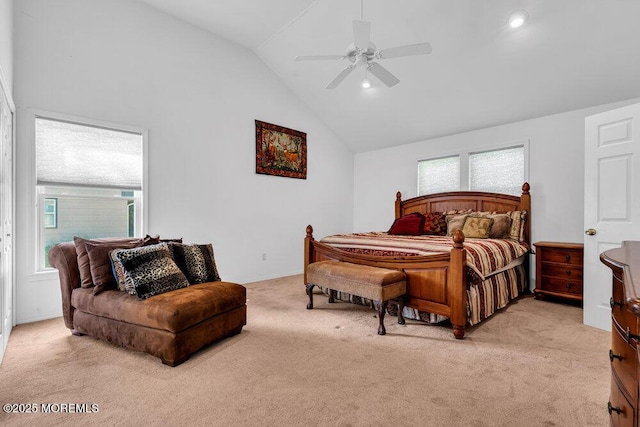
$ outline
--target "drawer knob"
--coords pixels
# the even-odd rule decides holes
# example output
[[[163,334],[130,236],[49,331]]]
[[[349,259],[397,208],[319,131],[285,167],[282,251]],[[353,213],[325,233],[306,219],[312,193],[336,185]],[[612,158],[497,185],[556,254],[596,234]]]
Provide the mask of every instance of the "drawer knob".
[[[630,329],[631,328],[627,327],[626,332],[626,341],[629,342],[630,342],[631,339],[639,340],[640,338],[640,336],[632,334],[631,335]]]
[[[568,269],[565,271],[566,275],[571,275],[571,270]]]
[[[608,411],[611,416],[612,412],[616,412],[617,414],[621,414],[623,409],[612,406],[611,402],[608,402]]]
[[[610,348],[609,353],[609,358],[612,363],[614,359],[618,359],[618,360],[622,361],[622,355],[618,354],[614,354],[612,350]]]
[[[566,289],[571,289],[572,285],[571,283],[567,283],[566,285]]]
[[[617,305],[622,308],[623,306],[623,302],[621,301],[615,301],[612,296],[610,299],[610,306],[612,310],[616,305]]]
[[[566,255],[565,257],[565,261],[568,262],[570,262],[571,258],[571,257],[570,255]]]

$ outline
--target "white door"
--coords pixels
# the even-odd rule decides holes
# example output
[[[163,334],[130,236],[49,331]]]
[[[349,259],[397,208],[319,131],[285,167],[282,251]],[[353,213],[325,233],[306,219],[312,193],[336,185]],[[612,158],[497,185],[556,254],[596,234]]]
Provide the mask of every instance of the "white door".
[[[620,246],[623,240],[640,240],[640,103],[591,116],[585,118],[585,177],[584,224],[585,228],[584,247],[584,283],[583,320],[585,324],[606,330],[611,329],[610,300],[612,293],[612,283],[611,270],[600,263],[599,256],[603,251]]]
[[[0,361],[2,360],[13,324],[13,251],[12,247],[13,229],[12,225],[13,211],[13,161],[12,157],[13,147],[13,112],[0,85],[0,210],[0,343]]]

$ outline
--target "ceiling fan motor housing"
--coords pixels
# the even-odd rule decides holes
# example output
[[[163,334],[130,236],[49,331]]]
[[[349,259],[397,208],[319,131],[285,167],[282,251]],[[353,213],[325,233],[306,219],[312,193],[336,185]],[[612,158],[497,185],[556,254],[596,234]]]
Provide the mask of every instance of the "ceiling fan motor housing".
[[[365,50],[358,49],[354,44],[350,44],[347,49],[346,58],[357,65],[365,65],[371,60],[375,59],[376,48],[375,44],[370,42],[367,49]]]

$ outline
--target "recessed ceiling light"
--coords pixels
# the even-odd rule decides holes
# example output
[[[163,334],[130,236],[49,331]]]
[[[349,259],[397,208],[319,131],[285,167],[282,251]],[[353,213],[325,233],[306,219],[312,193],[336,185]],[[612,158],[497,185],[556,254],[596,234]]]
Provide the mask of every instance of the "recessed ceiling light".
[[[524,25],[528,18],[528,15],[526,11],[522,10],[513,13],[509,18],[509,26],[512,28],[518,28]]]

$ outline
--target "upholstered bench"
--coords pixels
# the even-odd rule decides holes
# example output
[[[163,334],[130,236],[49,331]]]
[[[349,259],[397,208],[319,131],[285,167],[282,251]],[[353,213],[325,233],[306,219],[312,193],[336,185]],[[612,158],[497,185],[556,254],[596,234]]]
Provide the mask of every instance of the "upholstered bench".
[[[306,286],[309,299],[306,309],[313,309],[313,289],[316,285],[329,290],[329,303],[333,303],[335,299],[335,292],[340,291],[372,300],[376,302],[379,320],[378,335],[385,335],[384,318],[389,300],[396,300],[398,304],[398,323],[404,325],[405,321],[402,312],[404,305],[403,297],[406,293],[406,276],[402,271],[336,261],[329,260],[312,263],[307,268],[307,282]]]

